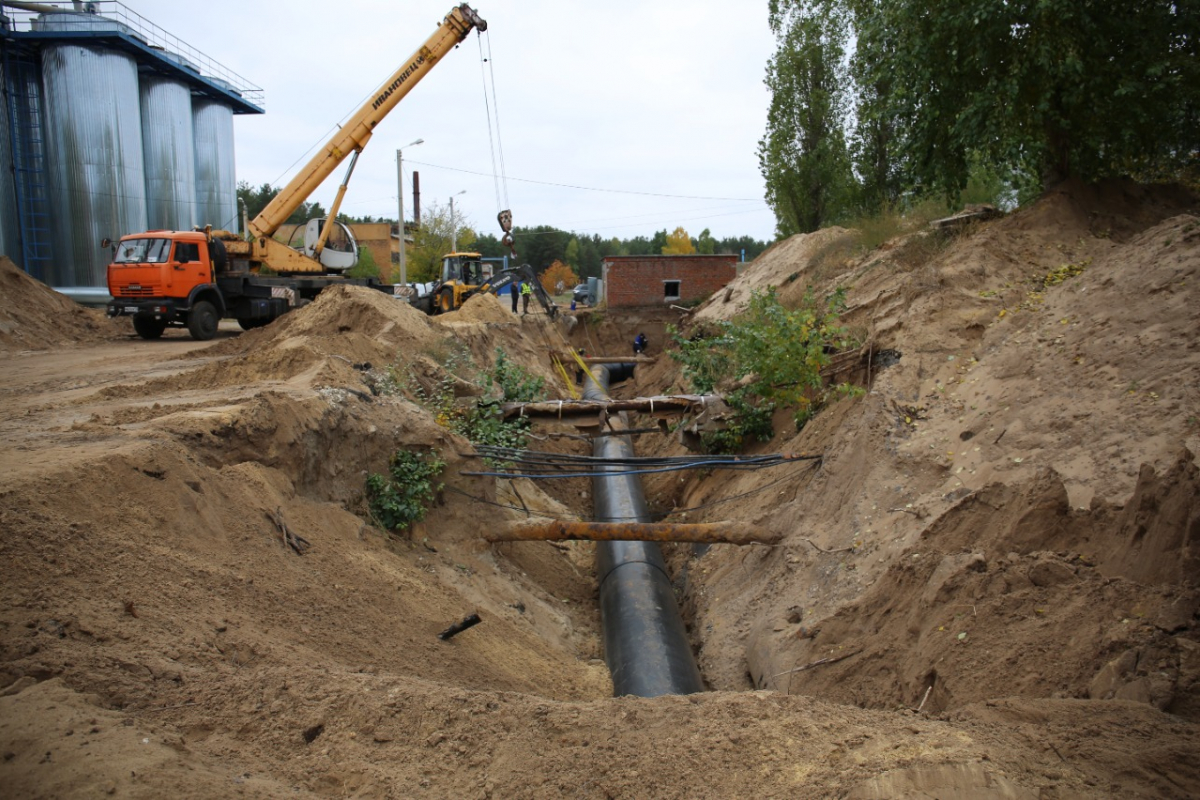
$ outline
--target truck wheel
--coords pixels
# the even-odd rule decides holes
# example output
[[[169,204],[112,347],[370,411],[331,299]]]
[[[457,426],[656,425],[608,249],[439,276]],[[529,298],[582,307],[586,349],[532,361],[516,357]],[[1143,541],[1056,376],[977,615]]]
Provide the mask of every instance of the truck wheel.
[[[254,318],[238,318],[237,321],[243,331],[248,331],[255,328],[261,327],[266,324],[266,320]]]
[[[133,326],[136,333],[142,338],[148,340],[155,340],[161,338],[167,326],[166,320],[149,317],[135,317],[133,319]]]
[[[447,313],[454,310],[454,289],[447,287],[440,292],[439,299],[439,304],[438,308],[441,313]]]
[[[216,335],[219,319],[215,307],[207,301],[200,301],[194,304],[188,316],[188,328],[191,335],[196,341],[205,341],[210,340]]]

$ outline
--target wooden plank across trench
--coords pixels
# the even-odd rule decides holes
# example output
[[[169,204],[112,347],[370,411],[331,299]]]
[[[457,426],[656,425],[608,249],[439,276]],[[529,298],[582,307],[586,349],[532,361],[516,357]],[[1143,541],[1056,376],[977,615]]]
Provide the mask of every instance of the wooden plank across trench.
[[[595,401],[581,400],[543,401],[516,403],[505,403],[500,407],[505,418],[516,416],[539,417],[555,417],[559,418],[595,415],[604,412],[611,414],[623,411],[636,411],[655,414],[684,413],[700,408],[715,406],[724,401],[720,395],[665,395],[648,398],[638,398],[626,400]]]
[[[538,520],[513,523],[501,529],[485,533],[485,539],[490,542],[562,540],[607,541],[646,541],[713,544],[720,543],[741,545],[756,544],[778,544],[782,534],[740,522],[693,523],[672,523],[596,522],[561,520]]]

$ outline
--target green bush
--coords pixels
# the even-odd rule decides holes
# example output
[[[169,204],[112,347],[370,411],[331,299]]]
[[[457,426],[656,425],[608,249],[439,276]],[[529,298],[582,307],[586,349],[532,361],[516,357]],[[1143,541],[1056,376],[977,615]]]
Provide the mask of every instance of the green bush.
[[[495,365],[492,372],[492,381],[500,387],[504,402],[530,402],[543,396],[545,388],[544,380],[540,377],[533,375],[519,365],[509,360],[503,348],[497,348]]]
[[[476,378],[477,370],[466,351],[457,352],[445,360],[446,376],[431,394],[414,383],[413,390],[421,403],[434,412],[438,423],[465,437],[472,443],[520,449],[526,447],[531,421],[527,418],[504,419],[500,405],[504,402],[528,402],[542,397],[545,390],[544,380],[511,361],[503,349],[497,347],[495,364],[489,373]],[[482,386],[485,394],[474,406],[466,409],[455,405],[454,386],[456,377]]]
[[[388,476],[372,473],[367,476],[366,493],[371,512],[375,519],[388,530],[398,532],[405,530],[412,523],[423,519],[429,506],[444,486],[439,482],[434,483],[445,467],[437,451],[419,452],[399,449],[389,460],[389,472]]]
[[[772,415],[777,407],[792,408],[797,426],[802,427],[826,399],[820,371],[829,362],[829,354],[854,345],[844,328],[838,325],[838,312],[844,307],[844,293],[840,289],[820,304],[809,290],[798,309],[783,308],[773,286],[765,292],[754,292],[746,311],[729,321],[720,321],[714,335],[683,339],[674,328],[667,329],[677,346],[670,356],[681,363],[684,378],[694,392],[714,392],[722,380],[732,376],[746,376],[738,385],[724,395],[735,416],[726,429],[704,435],[705,445],[716,452],[736,452],[750,437],[768,441],[773,434]]]

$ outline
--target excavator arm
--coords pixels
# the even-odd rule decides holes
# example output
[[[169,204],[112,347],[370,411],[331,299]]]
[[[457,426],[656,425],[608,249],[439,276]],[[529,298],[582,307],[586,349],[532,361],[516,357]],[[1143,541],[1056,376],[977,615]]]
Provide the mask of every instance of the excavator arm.
[[[485,31],[488,25],[469,5],[463,4],[452,9],[432,36],[379,87],[349,121],[345,123],[321,149],[248,225],[248,236],[254,244],[252,256],[269,262],[277,258],[287,262],[276,267],[278,271],[307,272],[320,270],[320,264],[299,256],[294,259],[272,247],[272,236],[287,219],[350,154],[361,151],[370,139],[377,125],[437,63],[474,29]]]
[[[547,313],[552,318],[556,316],[558,309],[551,296],[544,290],[531,265],[526,264],[508,269],[497,272],[490,281],[480,286],[478,291],[497,293],[517,280],[523,280],[530,283],[534,294]]]

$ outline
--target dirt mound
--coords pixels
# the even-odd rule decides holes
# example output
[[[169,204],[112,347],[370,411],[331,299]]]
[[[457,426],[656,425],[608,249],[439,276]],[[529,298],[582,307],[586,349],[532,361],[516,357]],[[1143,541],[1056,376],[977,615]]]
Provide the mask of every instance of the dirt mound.
[[[102,311],[83,307],[28,275],[5,256],[0,256],[0,321],[0,351],[37,350],[70,345],[93,343],[116,338],[133,333],[130,323],[108,319]]]
[[[1189,632],[1200,609],[1200,591],[1177,585],[1188,574],[1195,575],[1197,546],[1194,534],[1200,514],[1195,464],[1189,453],[1166,477],[1147,473],[1137,499],[1123,510],[1071,511],[1062,481],[1049,469],[1023,483],[990,486],[969,495],[936,519],[861,597],[798,638],[795,626],[757,631],[750,636],[749,666],[759,686],[885,709],[900,703],[941,711],[988,699],[997,689],[986,676],[1005,675],[1005,691],[1020,696],[1136,699],[1194,721],[1200,718],[1200,646]],[[826,658],[838,661],[819,671],[795,675],[790,669]]]
[[[146,397],[165,392],[206,390],[214,386],[248,387],[267,382],[350,387],[358,391],[364,390],[361,372],[376,366],[385,367],[409,355],[435,351],[441,347],[444,333],[433,328],[425,314],[381,292],[359,286],[336,286],[322,292],[311,304],[287,314],[266,327],[255,329],[209,347],[206,354],[223,358],[171,376],[142,383],[112,387],[101,392],[104,398]],[[190,353],[179,358],[195,358]]]
[[[495,324],[517,324],[520,320],[518,316],[513,314],[510,308],[506,309],[498,297],[490,293],[472,295],[457,311],[441,315],[435,318],[437,322],[447,325],[474,323]]]
[[[788,305],[795,305],[803,296],[804,290],[811,282],[811,276],[807,275],[815,258],[830,248],[849,239],[853,232],[837,227],[832,227],[809,234],[798,234],[773,245],[747,266],[737,278],[696,310],[693,318],[698,324],[708,320],[728,320],[745,308],[753,292],[764,292],[770,285],[778,288],[781,301]]]
[[[706,677],[723,689],[759,685],[869,706],[954,709],[1002,691],[1029,697],[1114,697],[1141,700],[1195,719],[1200,634],[1195,604],[1195,468],[1191,453],[1200,452],[1200,352],[1195,345],[1200,323],[1200,219],[1179,210],[1190,198],[1171,189],[1126,191],[1120,183],[1073,194],[1069,187],[1005,219],[978,226],[938,245],[919,266],[910,267],[893,246],[824,282],[849,285],[850,320],[878,343],[901,351],[900,363],[874,372],[867,397],[834,405],[798,433],[778,417],[776,440],[752,449],[825,454],[816,474],[706,479],[685,487],[674,502],[707,520],[748,518],[786,534],[783,548],[676,557],[691,583],[688,596]],[[790,266],[804,275],[811,260]]]

